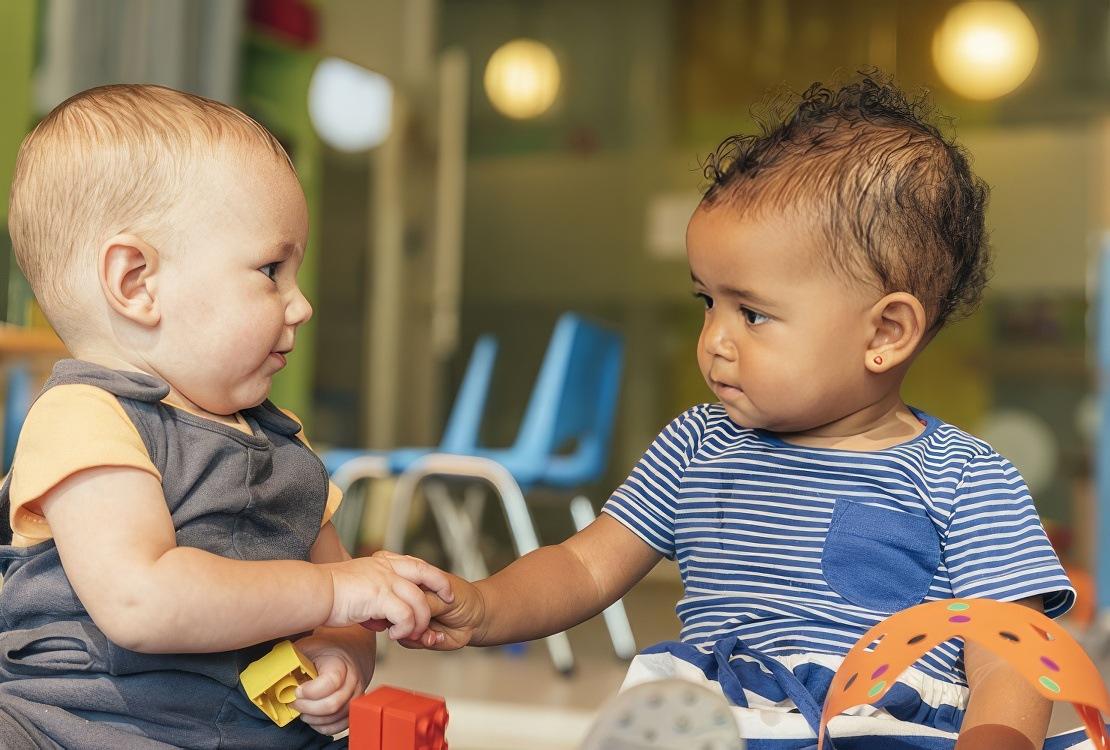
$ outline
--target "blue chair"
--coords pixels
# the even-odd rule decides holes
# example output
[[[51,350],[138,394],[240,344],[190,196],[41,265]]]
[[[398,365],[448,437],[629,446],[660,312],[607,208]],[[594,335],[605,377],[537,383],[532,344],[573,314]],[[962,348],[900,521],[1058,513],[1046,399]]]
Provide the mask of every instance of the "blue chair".
[[[6,369],[6,388],[4,396],[3,439],[3,472],[9,471],[13,463],[15,450],[21,430],[34,397],[32,379],[29,368],[24,363],[14,363]]]
[[[390,451],[371,451],[355,449],[334,449],[320,454],[327,472],[345,494],[355,483],[364,480],[383,479],[401,474],[420,458],[434,452],[468,452],[476,449],[481,422],[488,397],[490,384],[498,347],[497,339],[489,334],[479,337],[476,341],[461,384],[449,415],[439,447],[413,448],[401,448]],[[348,549],[353,549],[357,540],[366,498],[359,496],[345,501],[337,512],[334,521],[341,540]]]
[[[547,349],[516,439],[511,447],[498,450],[476,448],[466,451],[433,453],[418,459],[398,477],[385,540],[386,549],[401,552],[413,495],[423,483],[431,505],[444,506],[441,493],[428,494],[429,478],[463,478],[491,486],[501,502],[518,557],[538,548],[539,542],[525,499],[525,492],[535,488],[572,489],[599,480],[606,468],[618,400],[624,347],[620,335],[570,312],[559,318]],[[617,655],[630,659],[637,650],[622,603],[618,600],[603,613]],[[445,516],[448,528],[454,526],[459,545],[476,546],[476,539],[466,539],[477,525],[477,518],[466,518],[456,511],[453,516],[448,506],[439,508],[437,515]],[[575,664],[565,632],[546,638],[553,661],[560,672],[569,673]],[[594,519],[593,509],[587,498],[576,496],[571,506],[576,527],[582,529]]]

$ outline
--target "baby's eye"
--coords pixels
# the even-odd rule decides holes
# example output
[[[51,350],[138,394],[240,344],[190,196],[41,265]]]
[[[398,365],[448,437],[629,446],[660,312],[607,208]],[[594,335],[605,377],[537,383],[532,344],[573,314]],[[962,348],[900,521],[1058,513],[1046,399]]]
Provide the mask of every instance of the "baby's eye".
[[[280,262],[273,262],[265,265],[259,269],[262,273],[272,280],[273,280],[276,274]]]
[[[748,324],[754,326],[759,325],[768,321],[770,317],[745,307],[742,307],[741,310]]]
[[[706,309],[711,309],[713,306],[713,301],[711,297],[704,293],[694,292],[693,295],[695,298],[700,299],[703,303]]]

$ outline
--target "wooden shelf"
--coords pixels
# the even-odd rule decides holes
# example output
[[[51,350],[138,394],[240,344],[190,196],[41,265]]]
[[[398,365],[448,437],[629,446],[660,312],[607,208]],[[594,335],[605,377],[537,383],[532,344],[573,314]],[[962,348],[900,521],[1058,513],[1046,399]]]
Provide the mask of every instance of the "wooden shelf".
[[[5,324],[0,324],[0,356],[4,357],[19,356],[39,356],[61,358],[69,356],[68,350],[54,332],[48,329],[30,328]]]

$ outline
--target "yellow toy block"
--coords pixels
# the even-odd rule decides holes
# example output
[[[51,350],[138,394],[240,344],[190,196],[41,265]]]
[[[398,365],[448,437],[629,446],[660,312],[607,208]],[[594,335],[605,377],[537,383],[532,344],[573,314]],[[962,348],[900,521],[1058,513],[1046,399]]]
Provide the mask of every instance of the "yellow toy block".
[[[283,727],[300,714],[289,705],[295,700],[295,690],[300,685],[318,676],[313,664],[287,640],[275,645],[270,653],[250,664],[240,675],[240,680],[249,699],[279,726]]]

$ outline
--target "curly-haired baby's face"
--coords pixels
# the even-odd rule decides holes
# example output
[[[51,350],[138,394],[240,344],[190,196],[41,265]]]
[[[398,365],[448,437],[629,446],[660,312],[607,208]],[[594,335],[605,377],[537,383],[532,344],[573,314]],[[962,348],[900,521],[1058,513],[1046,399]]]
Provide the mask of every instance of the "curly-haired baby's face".
[[[687,229],[687,250],[694,291],[705,305],[705,317],[697,348],[698,363],[706,382],[737,425],[780,432],[803,432],[830,423],[856,411],[875,395],[875,372],[866,363],[873,358],[875,305],[883,296],[879,290],[836,276],[821,260],[821,236],[800,220],[756,211],[739,218],[726,204],[698,208]]]

